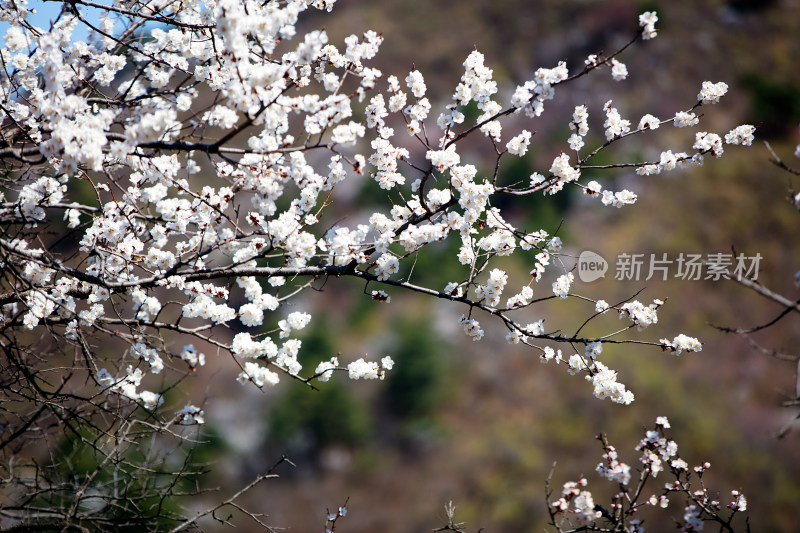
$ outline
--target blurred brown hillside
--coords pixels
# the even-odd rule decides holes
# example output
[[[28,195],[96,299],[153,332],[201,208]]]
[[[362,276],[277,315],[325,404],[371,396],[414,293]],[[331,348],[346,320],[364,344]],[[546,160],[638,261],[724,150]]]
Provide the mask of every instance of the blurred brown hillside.
[[[575,284],[574,291],[592,298],[623,299],[642,289],[641,302],[668,297],[658,323],[640,337],[650,339],[685,333],[703,339],[703,352],[676,356],[650,348],[608,348],[603,355],[638,399],[628,407],[594,399],[589,385],[558,367],[542,365],[533,350],[508,345],[500,328],[490,326],[482,343],[471,343],[456,326],[461,309],[393,294],[389,306],[372,303],[360,284],[329,283],[308,302],[320,324],[304,342],[306,366],[331,355],[390,354],[399,362],[395,383],[335,384],[317,394],[286,382],[272,395],[246,396],[247,410],[208,406],[209,419],[227,419],[217,430],[239,446],[213,467],[219,483],[241,483],[287,452],[297,465],[249,496],[249,505],[269,515],[269,524],[295,531],[322,531],[326,507],[333,509],[349,498],[349,514],[336,528],[351,533],[428,531],[439,526],[445,502],[453,500],[470,531],[505,532],[541,531],[546,523],[543,483],[555,460],[555,485],[586,473],[593,491],[606,486],[593,472],[602,452],[593,435],[605,430],[625,461],[636,463],[635,446],[643,428],[663,414],[672,420],[673,435],[688,460],[713,462],[706,484],[724,500],[732,489],[742,489],[748,497],[753,531],[799,531],[796,515],[800,494],[800,426],[779,441],[774,434],[796,413],[778,406],[793,389],[792,367],[754,351],[743,338],[718,332],[711,325],[750,327],[773,320],[780,308],[729,281],[615,281],[614,261],[618,253],[663,254],[740,252],[763,255],[759,280],[792,299],[800,298],[792,276],[800,268],[799,215],[786,200],[789,175],[771,166],[761,140],[766,139],[792,165],[800,118],[800,3],[796,1],[571,1],[339,0],[331,14],[319,13],[305,19],[298,31],[324,27],[337,45],[346,35],[374,28],[385,39],[375,65],[402,78],[413,65],[425,75],[434,111],[449,101],[467,55],[476,47],[494,71],[505,98],[537,69],[566,59],[571,70],[582,67],[586,55],[618,48],[637,30],[637,14],[650,9],[659,12],[658,38],[636,44],[621,57],[631,75],[625,82],[614,82],[606,68],[562,89],[534,123],[515,118],[515,127],[536,130],[530,156],[517,164],[505,159],[507,181],[548,169],[554,155],[566,148],[567,125],[575,104],[589,106],[592,146],[602,141],[602,105],[609,98],[634,125],[645,112],[665,118],[692,106],[703,80],[725,81],[731,89],[720,105],[705,108],[702,128],[722,134],[744,121],[757,125],[757,141],[751,148],[726,147],[727,156],[690,171],[642,178],[627,170],[583,175],[617,191],[627,187],[640,195],[637,204],[618,210],[577,195],[536,200],[513,214],[514,223],[532,229],[560,230],[567,256],[588,248],[601,254],[612,265],[604,281]],[[689,151],[694,133],[666,126],[617,146],[608,161],[657,160],[661,150]],[[531,309],[531,319],[546,317],[548,328],[573,332],[590,312],[584,303],[568,299],[568,304]],[[436,247],[421,253],[412,278],[442,284],[460,274]],[[800,321],[790,315],[754,338],[765,347],[798,353]],[[514,284],[524,283],[530,266],[519,261],[506,264]],[[674,522],[645,521],[647,532],[674,531]],[[472,163],[480,166],[489,145],[475,143]],[[549,277],[533,287],[537,294],[551,294]],[[616,317],[604,317],[603,332],[615,326]],[[682,505],[665,515],[680,519]]]

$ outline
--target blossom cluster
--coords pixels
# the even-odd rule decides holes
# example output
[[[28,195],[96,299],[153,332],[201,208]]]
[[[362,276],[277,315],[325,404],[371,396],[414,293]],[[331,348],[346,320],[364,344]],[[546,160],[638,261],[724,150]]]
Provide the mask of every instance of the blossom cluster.
[[[588,487],[588,479],[584,477],[564,483],[559,498],[550,501],[550,489],[548,485],[548,508],[556,526],[560,523],[579,527],[587,531],[606,531],[609,526],[624,526],[626,531],[643,532],[640,508],[645,505],[666,510],[676,500],[686,500],[681,512],[683,521],[676,524],[684,533],[701,531],[707,522],[714,522],[727,530],[734,531],[730,526],[737,513],[747,511],[747,500],[740,490],[731,490],[731,500],[727,507],[729,514],[723,513],[721,502],[710,497],[709,492],[701,478],[710,465],[707,461],[691,469],[678,453],[678,444],[664,435],[670,425],[668,418],[657,417],[655,429],[646,431],[635,450],[641,453],[638,468],[621,461],[617,449],[608,442],[605,436],[597,436],[603,443],[602,460],[594,470],[602,477],[620,488],[611,498],[610,503],[599,503]],[[658,478],[662,472],[672,478],[654,492],[647,483]],[[694,484],[696,476],[700,484]]]
[[[154,409],[163,403],[163,397],[159,394],[146,390],[136,391],[140,385],[144,374],[141,369],[128,366],[125,377],[116,380],[107,369],[103,368],[98,371],[95,376],[98,383],[106,393],[116,393],[131,400],[140,401],[143,407],[149,410]]]
[[[637,300],[623,304],[620,308],[619,319],[628,318],[641,331],[649,326],[658,322],[657,310],[664,302],[660,300],[654,300],[652,304],[646,306]]]
[[[676,355],[680,355],[681,351],[694,352],[698,352],[702,350],[702,343],[696,338],[690,337],[683,334],[680,334],[671,341],[668,339],[661,339],[660,341],[665,348],[675,352]]]
[[[387,286],[412,290],[467,306],[457,323],[474,342],[484,338],[483,315],[498,317],[507,327],[511,344],[530,344],[534,338],[587,345],[587,352],[563,359],[570,373],[587,375],[597,397],[629,404],[633,396],[602,361],[601,339],[571,338],[545,332],[542,319],[528,317],[541,279],[552,279],[552,299],[578,295],[574,274],[563,265],[561,239],[542,228],[521,228],[506,200],[523,203],[528,195],[555,195],[571,187],[599,199],[604,206],[620,208],[637,202],[636,191],[605,189],[592,169],[592,156],[633,134],[646,134],[668,122],[646,113],[635,128],[609,100],[603,105],[605,142],[581,158],[589,137],[590,102],[574,106],[568,140],[549,167],[507,186],[469,157],[461,139],[483,134],[501,158],[526,156],[535,142],[534,129],[518,125],[541,114],[558,86],[604,66],[618,82],[630,75],[619,53],[590,57],[573,71],[565,62],[537,69],[503,104],[493,70],[478,50],[469,53],[451,99],[437,115],[422,71],[387,76],[369,64],[381,47],[383,36],[371,30],[334,44],[323,29],[297,35],[296,22],[307,8],[330,10],[334,1],[255,2],[250,0],[186,1],[176,13],[164,15],[164,26],[119,32],[142,7],[106,10],[99,31],[82,41],[74,33],[81,20],[70,8],[47,33],[31,30],[23,3],[2,3],[0,14],[10,23],[0,55],[10,68],[3,72],[0,95],[11,129],[6,139],[22,139],[8,150],[8,164],[19,178],[9,196],[0,198],[0,220],[16,238],[0,240],[3,264],[16,276],[5,290],[19,309],[18,325],[26,329],[55,328],[69,341],[85,347],[85,335],[119,336],[130,344],[94,376],[100,389],[156,408],[161,398],[139,388],[146,375],[200,371],[212,346],[232,353],[240,384],[263,387],[277,384],[281,378],[327,381],[337,371],[356,379],[382,378],[392,367],[391,359],[322,362],[310,377],[299,361],[302,332],[313,319],[311,312],[297,311],[292,301],[321,278],[353,277],[383,287],[363,291],[376,302],[390,303]],[[449,239],[456,241],[463,274],[442,291],[414,285],[406,274],[423,247]],[[646,176],[702,162],[703,154],[722,155],[722,136],[700,131],[694,136],[694,153],[664,150],[658,162],[627,164]],[[386,201],[370,212],[343,219],[328,214],[330,204],[346,201],[356,185],[385,193]],[[36,232],[59,223],[78,245],[73,256],[42,248]],[[641,330],[656,322],[660,300],[648,306],[632,300],[615,308]],[[521,280],[494,261],[522,250],[531,255],[530,277]],[[696,106],[716,103],[727,92],[727,84],[704,82]],[[676,351],[699,351],[699,341],[682,336],[652,344]],[[755,127],[743,124],[723,137],[727,144],[752,144]],[[640,15],[638,38],[649,40],[657,35],[655,12]],[[675,127],[692,127],[700,122],[694,106],[673,116]],[[156,341],[167,332],[192,338],[192,344]],[[195,410],[178,411],[186,422],[203,419]],[[542,348],[544,361],[563,361],[551,348]],[[89,201],[69,191],[90,188]],[[474,102],[478,117],[465,112]]]

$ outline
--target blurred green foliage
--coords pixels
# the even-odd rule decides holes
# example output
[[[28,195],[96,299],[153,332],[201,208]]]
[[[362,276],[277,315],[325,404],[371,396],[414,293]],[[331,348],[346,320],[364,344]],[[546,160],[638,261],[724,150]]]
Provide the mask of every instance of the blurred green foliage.
[[[91,182],[86,179],[72,179],[67,182],[68,192],[68,197],[76,203],[93,207],[100,207],[97,193],[94,189]]]
[[[446,368],[445,353],[446,348],[436,334],[431,324],[430,317],[406,318],[399,321],[395,331],[396,341],[391,351],[396,366],[388,374],[383,392],[384,402],[389,411],[403,423],[411,423],[433,418],[440,407],[439,402],[444,384],[444,373]]]
[[[741,77],[740,85],[748,92],[750,99],[750,107],[748,119],[752,121],[757,125],[759,136],[763,138],[772,139],[783,136],[795,129],[797,120],[800,120],[800,85],[758,73],[749,73]]]

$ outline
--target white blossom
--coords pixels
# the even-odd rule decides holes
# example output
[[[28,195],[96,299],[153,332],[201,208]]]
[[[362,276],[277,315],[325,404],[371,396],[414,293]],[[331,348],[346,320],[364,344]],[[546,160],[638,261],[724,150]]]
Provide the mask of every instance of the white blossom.
[[[729,86],[723,82],[714,83],[709,81],[704,81],[700,92],[697,97],[699,101],[705,104],[713,104],[718,103],[720,98],[726,94]]]
[[[660,120],[656,117],[650,114],[645,114],[641,119],[638,125],[638,129],[649,129],[653,130],[658,128],[660,125]]]
[[[359,379],[379,379],[381,376],[378,363],[361,358],[348,364],[347,368],[350,379],[358,380]]]
[[[318,375],[317,379],[322,382],[327,382],[333,374],[333,370],[338,367],[338,359],[335,357],[328,361],[323,361],[319,363],[315,370],[315,375]]]
[[[388,279],[392,275],[399,271],[399,263],[398,259],[389,253],[385,253],[378,258],[375,270],[378,280],[382,281]]]
[[[665,348],[669,349],[679,356],[682,351],[693,352],[697,352],[702,351],[702,343],[696,338],[687,336],[683,334],[680,334],[671,341],[668,339],[662,339],[659,341]]]
[[[244,370],[237,376],[237,380],[243,385],[250,381],[259,387],[270,386],[276,385],[279,381],[279,377],[277,373],[273,372],[267,368],[261,366],[256,363],[248,361],[244,363]]]
[[[754,135],[755,127],[751,125],[741,125],[726,134],[724,139],[726,144],[732,144],[750,146],[754,139]]]
[[[201,425],[205,423],[205,415],[203,410],[191,404],[188,404],[174,414],[180,418],[180,423],[183,425]]]
[[[611,99],[603,106],[606,113],[606,119],[604,123],[605,133],[606,139],[610,141],[627,133],[630,131],[630,121],[622,118],[617,109],[611,106]]]
[[[620,306],[620,319],[628,318],[637,326],[640,331],[653,324],[658,322],[657,310],[662,304],[657,300],[648,306],[646,306],[637,300],[626,303]]]
[[[559,276],[556,282],[553,283],[553,293],[560,298],[563,299],[567,298],[571,285],[574,280],[574,275],[570,272]]]
[[[699,119],[694,112],[685,112],[681,111],[675,114],[674,121],[675,127],[687,127],[695,125],[699,123]]]
[[[694,148],[702,152],[711,152],[716,157],[720,157],[723,152],[722,140],[717,134],[704,132],[698,132],[696,135],[695,142],[693,145]]]
[[[514,137],[507,143],[506,148],[510,154],[522,156],[527,152],[531,137],[531,133],[524,129],[520,134]]]
[[[480,327],[479,321],[469,318],[462,314],[459,320],[464,330],[465,334],[471,337],[473,341],[478,341],[482,339],[484,335],[484,331]]]
[[[642,13],[639,17],[639,24],[642,29],[642,35],[643,39],[648,40],[653,38],[658,34],[655,28],[655,24],[658,20],[657,12],[651,11]]]
[[[626,65],[616,59],[611,59],[612,71],[612,76],[615,81],[622,81],[628,77],[628,71]]]
[[[194,368],[198,366],[205,366],[205,354],[198,352],[192,344],[184,346],[184,347],[180,354],[180,358],[188,363],[191,368]]]

